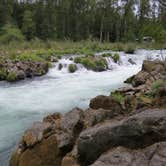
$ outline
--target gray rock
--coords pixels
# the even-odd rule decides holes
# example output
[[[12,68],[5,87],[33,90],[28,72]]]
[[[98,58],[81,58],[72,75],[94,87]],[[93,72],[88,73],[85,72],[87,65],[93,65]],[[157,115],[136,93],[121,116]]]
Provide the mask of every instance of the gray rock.
[[[111,150],[105,154],[101,155],[94,164],[90,165],[93,166],[165,166],[166,164],[166,142],[160,142],[162,143],[157,143],[144,149],[133,150],[122,147],[119,147]]]
[[[46,135],[46,133],[51,131],[52,129],[52,127],[50,123],[47,123],[37,122],[35,123],[34,123],[32,127],[26,131],[23,137],[23,141],[27,147],[31,147],[33,146],[42,140],[44,136],[45,133]]]
[[[85,165],[93,163],[101,154],[111,148],[119,146],[124,146],[130,148],[138,148],[147,146],[152,144],[156,142],[166,140],[166,110],[161,110],[155,109],[157,110],[147,110],[143,112],[137,114],[118,122],[111,122],[99,125],[100,126],[93,127],[82,132],[79,137],[78,142],[78,154],[80,157],[80,159]]]

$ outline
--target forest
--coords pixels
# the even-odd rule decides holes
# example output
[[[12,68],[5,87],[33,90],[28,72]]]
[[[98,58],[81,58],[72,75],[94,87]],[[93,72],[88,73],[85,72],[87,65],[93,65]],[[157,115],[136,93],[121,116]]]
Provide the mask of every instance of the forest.
[[[141,41],[144,36],[151,36],[156,42],[163,43],[166,41],[166,15],[165,4],[163,1],[153,0],[35,0],[0,0],[0,42],[4,44],[13,41],[30,41],[36,39],[47,41],[50,40],[64,40],[79,41],[88,39],[93,40],[111,42],[126,42]]]

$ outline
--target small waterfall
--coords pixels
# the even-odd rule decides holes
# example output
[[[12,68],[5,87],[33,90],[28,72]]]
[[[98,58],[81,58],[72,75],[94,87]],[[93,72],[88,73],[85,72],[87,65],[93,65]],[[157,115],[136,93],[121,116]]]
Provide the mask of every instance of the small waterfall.
[[[166,60],[166,50],[163,50],[161,55],[161,51],[159,50],[145,50],[141,49],[134,52],[136,53],[133,54],[127,54],[123,52],[106,51],[94,54],[96,55],[94,56],[101,56],[106,53],[111,53],[112,55],[117,54],[118,54],[120,58],[118,62],[116,64],[114,61],[112,57],[105,57],[106,60],[108,65],[108,70],[113,70],[119,68],[123,66],[128,66],[137,65],[141,66],[144,60],[155,60],[157,59],[162,60]],[[78,57],[78,55],[72,55],[74,56],[66,57],[65,57],[61,59],[56,63],[53,65],[56,67],[54,67],[50,70],[49,75],[58,75],[56,76],[67,74],[69,73],[68,68],[70,64],[74,64],[77,66],[77,70],[76,73],[85,72],[93,72],[91,71],[86,69],[82,64],[78,64],[74,63],[73,59],[76,57]]]

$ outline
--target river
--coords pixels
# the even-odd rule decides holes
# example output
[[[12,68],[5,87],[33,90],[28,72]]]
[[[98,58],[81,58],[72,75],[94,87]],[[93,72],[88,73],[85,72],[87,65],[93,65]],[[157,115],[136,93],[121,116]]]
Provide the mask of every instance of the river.
[[[74,107],[79,107],[84,109],[88,107],[89,100],[94,97],[101,94],[105,95],[109,95],[111,91],[112,91],[120,87],[124,86],[124,80],[141,70],[142,63],[144,59],[161,59],[166,56],[166,50],[163,51],[163,55],[161,56],[159,51],[138,50],[135,54],[131,55],[119,52],[121,61],[121,63],[117,64],[113,63],[110,59],[107,59],[109,66],[111,70],[106,71],[98,73],[87,70],[80,66],[78,71],[72,74],[67,72],[67,67],[64,67],[60,72],[57,68],[57,63],[48,73],[48,74],[42,77],[21,81],[17,83],[12,84],[4,82],[0,82],[0,166],[7,166],[10,155],[14,148],[21,138],[21,137],[26,129],[31,126],[34,121],[40,121],[45,116],[51,113],[55,112],[59,112],[63,113],[70,110]],[[66,66],[72,62],[68,58],[64,58],[59,62]],[[137,65],[132,65],[127,61],[131,58]],[[96,54],[100,56],[100,53]]]

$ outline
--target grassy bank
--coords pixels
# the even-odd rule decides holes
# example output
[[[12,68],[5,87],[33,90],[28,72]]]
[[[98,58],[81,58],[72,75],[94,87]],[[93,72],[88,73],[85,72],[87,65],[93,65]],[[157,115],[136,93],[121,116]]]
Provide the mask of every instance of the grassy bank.
[[[1,59],[2,57],[15,60],[15,59],[20,60],[28,59],[37,60],[37,61],[41,59],[49,59],[50,56],[57,56],[58,58],[66,54],[77,54],[92,55],[96,52],[107,50],[122,51],[128,52],[132,52],[136,49],[140,48],[149,49],[161,49],[166,48],[166,44],[162,44],[154,43],[148,44],[142,43],[144,44],[134,43],[102,43],[94,41],[83,41],[79,42],[65,41],[59,41],[57,42],[53,41],[49,41],[45,42],[37,40],[33,40],[35,41],[18,43],[16,42],[12,42],[6,45],[1,44],[0,47],[0,55]]]

